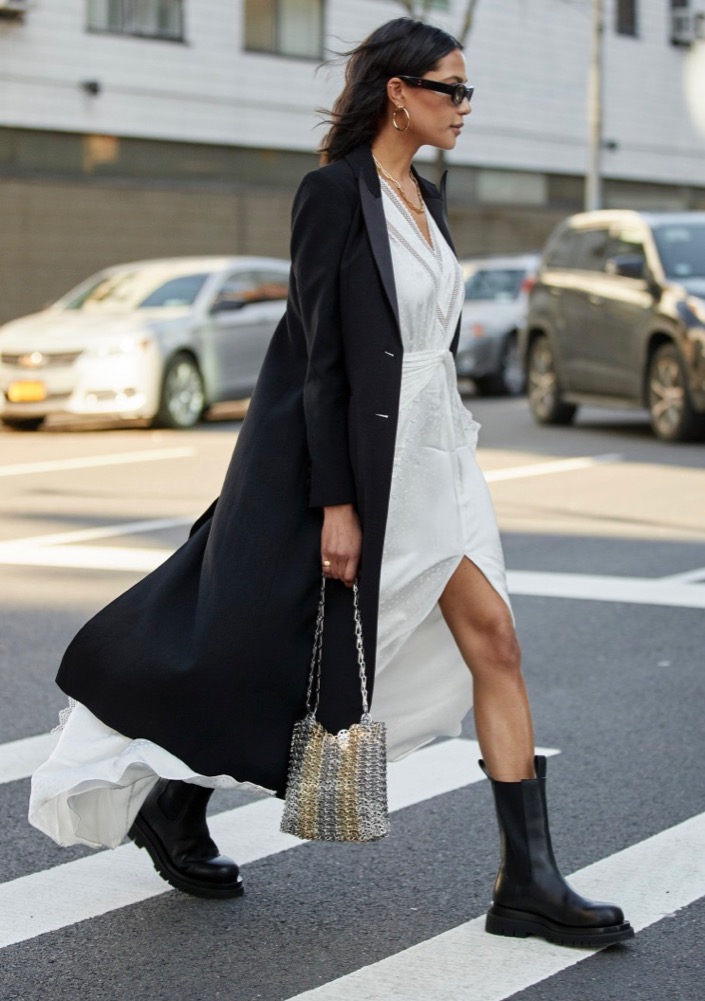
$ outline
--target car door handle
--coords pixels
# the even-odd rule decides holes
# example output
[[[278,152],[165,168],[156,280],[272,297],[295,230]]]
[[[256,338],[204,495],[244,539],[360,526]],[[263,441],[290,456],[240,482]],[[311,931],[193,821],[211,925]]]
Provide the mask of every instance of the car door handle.
[[[592,294],[588,295],[588,301],[593,305],[597,306],[602,305],[604,300],[599,296]]]
[[[550,294],[555,297],[560,297],[562,290],[559,288],[554,287],[550,287]]]

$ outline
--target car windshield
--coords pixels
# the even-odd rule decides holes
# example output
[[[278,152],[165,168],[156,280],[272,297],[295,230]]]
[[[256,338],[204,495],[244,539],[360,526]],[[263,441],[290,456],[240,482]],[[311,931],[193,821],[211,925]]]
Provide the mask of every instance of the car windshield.
[[[144,271],[134,270],[99,276],[97,280],[79,289],[59,303],[64,309],[89,311],[126,312],[137,309],[191,306],[208,277],[208,273],[180,275],[165,281],[163,272]]]
[[[465,289],[465,296],[466,300],[510,301],[516,299],[519,295],[526,273],[524,269],[496,269],[478,269],[466,280]]]
[[[673,279],[705,278],[705,223],[687,223],[664,224],[653,227],[654,237],[666,276]]]

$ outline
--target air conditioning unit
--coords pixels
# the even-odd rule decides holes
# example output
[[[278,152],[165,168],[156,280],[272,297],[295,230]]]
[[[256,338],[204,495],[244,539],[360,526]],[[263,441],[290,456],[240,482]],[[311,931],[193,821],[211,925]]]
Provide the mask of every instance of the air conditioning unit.
[[[9,18],[22,18],[27,11],[30,5],[29,0],[0,0],[0,17]]]

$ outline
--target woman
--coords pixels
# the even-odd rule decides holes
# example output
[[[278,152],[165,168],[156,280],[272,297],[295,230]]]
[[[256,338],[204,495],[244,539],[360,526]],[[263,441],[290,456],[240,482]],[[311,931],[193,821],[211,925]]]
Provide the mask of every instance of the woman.
[[[292,221],[292,278],[286,314],[275,333],[219,500],[195,525],[189,540],[170,560],[97,615],[75,638],[62,662],[57,682],[77,702],[54,755],[34,776],[31,821],[60,842],[114,846],[128,832],[172,885],[200,896],[236,896],[243,890],[238,867],[219,853],[208,833],[204,810],[213,788],[245,780],[282,794],[293,722],[302,715],[321,568],[329,580],[320,720],[334,732],[360,716],[349,588],[358,575],[370,689],[375,681],[374,714],[388,724],[390,758],[399,757],[439,735],[456,735],[474,696],[476,729],[496,801],[503,855],[486,929],[496,934],[539,935],[563,944],[606,945],[634,934],[617,906],[587,901],[570,889],[557,870],[551,848],[544,794],[545,758],[534,758],[532,727],[506,585],[502,551],[487,489],[474,457],[477,427],[456,393],[453,358],[463,297],[462,273],[452,250],[442,194],[413,170],[412,157],[422,145],[453,149],[471,108],[460,43],[441,30],[403,17],[383,25],[353,52],[322,150],[325,167],[306,175],[295,197]]]

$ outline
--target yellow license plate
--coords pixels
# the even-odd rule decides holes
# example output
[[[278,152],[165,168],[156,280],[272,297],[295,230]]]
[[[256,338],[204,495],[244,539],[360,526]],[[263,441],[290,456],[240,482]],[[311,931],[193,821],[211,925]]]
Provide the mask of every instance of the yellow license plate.
[[[11,383],[7,392],[7,398],[9,402],[14,403],[40,402],[45,400],[47,395],[45,383],[39,381],[26,380]]]

